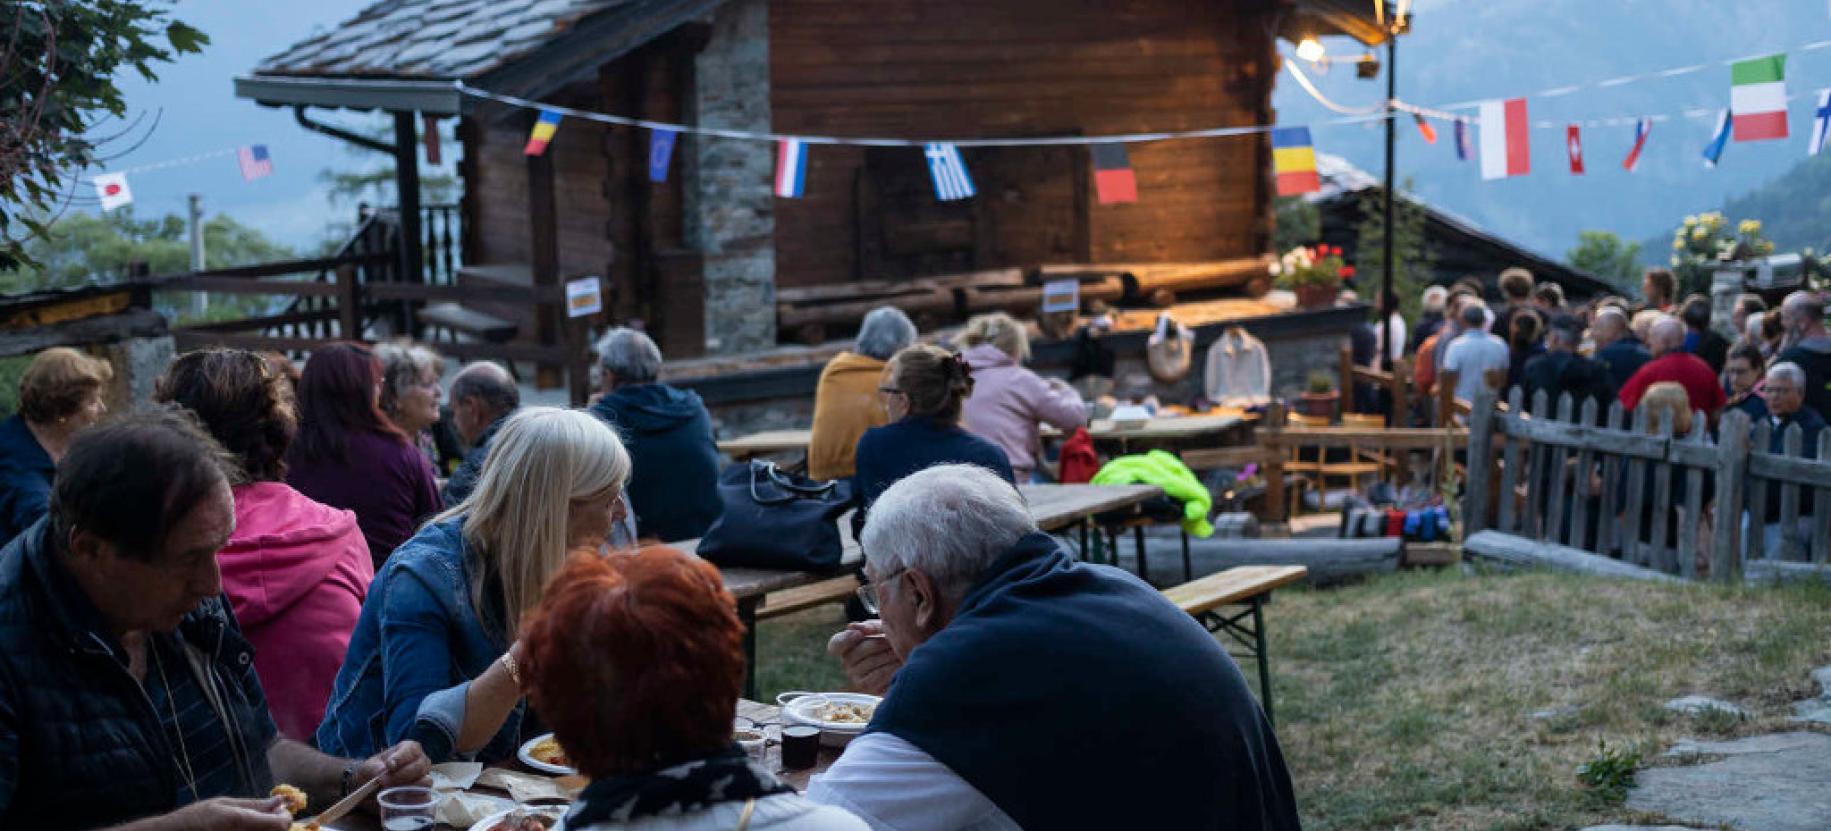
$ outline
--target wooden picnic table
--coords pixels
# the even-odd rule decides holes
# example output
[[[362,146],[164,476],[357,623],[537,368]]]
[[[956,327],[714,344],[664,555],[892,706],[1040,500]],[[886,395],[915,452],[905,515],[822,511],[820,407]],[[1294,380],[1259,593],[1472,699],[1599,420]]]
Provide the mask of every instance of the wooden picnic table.
[[[839,757],[841,751],[822,746],[815,767],[806,770],[790,771],[782,769],[780,751],[781,709],[775,705],[741,698],[737,703],[736,713],[738,726],[748,726],[764,733],[768,739],[763,759],[764,766],[784,782],[802,792],[806,791],[811,777],[827,770]],[[370,813],[359,811],[334,824],[331,831],[382,831],[378,817]],[[514,759],[494,766],[535,775],[545,775],[528,769]],[[472,788],[476,792],[508,799],[506,792],[487,788]],[[445,824],[434,825],[435,831],[468,831]]]
[[[1214,439],[1218,445],[1233,442],[1244,435],[1253,418],[1229,412],[1224,413],[1151,418],[1141,425],[1122,426],[1109,419],[1096,419],[1088,425],[1089,433],[1096,443],[1117,445],[1121,453],[1130,452],[1131,446],[1164,446],[1204,439]],[[765,431],[718,442],[718,449],[738,462],[758,456],[788,452],[806,452],[811,442],[811,427]],[[1045,424],[1039,434],[1046,439],[1061,439],[1065,433]]]
[[[1091,485],[1026,484],[1018,486],[1039,528],[1051,532],[1084,523],[1095,515],[1136,506],[1162,493],[1162,489],[1152,485],[1099,486]],[[721,573],[725,587],[736,599],[739,616],[747,628],[744,643],[747,665],[745,696],[757,695],[755,631],[757,610],[767,594],[803,586],[833,578],[836,574],[799,571],[737,567],[723,567]],[[853,537],[849,513],[838,520],[843,544],[842,571],[855,571],[862,567],[862,553]],[[684,552],[697,554],[698,538],[667,544]]]

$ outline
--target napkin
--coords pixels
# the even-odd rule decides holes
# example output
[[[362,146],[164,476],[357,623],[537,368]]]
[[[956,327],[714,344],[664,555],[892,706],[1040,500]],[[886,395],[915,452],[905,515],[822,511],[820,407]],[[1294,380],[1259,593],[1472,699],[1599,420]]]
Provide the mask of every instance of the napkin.
[[[449,762],[433,766],[430,773],[431,787],[437,791],[466,790],[475,784],[483,770],[482,762]]]
[[[435,810],[435,822],[460,829],[467,829],[491,815],[517,807],[513,801],[497,796],[458,791],[445,794]]]
[[[492,787],[506,790],[515,801],[521,803],[548,800],[571,801],[583,787],[573,782],[564,783],[547,777],[527,774],[500,768],[492,768],[484,771],[475,784],[481,787]]]

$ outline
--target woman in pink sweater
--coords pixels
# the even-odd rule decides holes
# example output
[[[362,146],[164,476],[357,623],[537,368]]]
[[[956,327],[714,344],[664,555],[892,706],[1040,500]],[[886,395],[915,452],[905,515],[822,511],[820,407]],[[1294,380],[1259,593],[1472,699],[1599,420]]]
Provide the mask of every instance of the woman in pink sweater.
[[[374,573],[369,551],[353,513],[317,503],[283,483],[285,454],[298,427],[285,379],[256,354],[242,350],[208,349],[182,355],[159,382],[154,398],[188,408],[243,467],[247,480],[233,486],[236,526],[217,558],[224,590],[244,635],[256,648],[254,665],[279,731],[288,738],[309,743],[317,728]]]
[[[971,318],[956,342],[971,370],[974,390],[964,403],[963,427],[1003,448],[1019,484],[1029,481],[1036,468],[1043,464],[1040,442],[1040,423],[1046,423],[1068,432],[1086,423],[1086,409],[1077,391],[1059,379],[1045,379],[1021,365],[1029,358],[1028,334],[1021,323],[1005,313],[994,313]]]

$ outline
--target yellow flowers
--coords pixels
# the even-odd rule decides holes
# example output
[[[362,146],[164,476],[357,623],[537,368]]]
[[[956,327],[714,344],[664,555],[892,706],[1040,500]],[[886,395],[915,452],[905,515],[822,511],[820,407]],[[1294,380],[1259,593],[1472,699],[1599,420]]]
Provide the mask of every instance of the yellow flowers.
[[[1738,233],[1744,235],[1755,235],[1761,233],[1762,229],[1762,223],[1758,220],[1748,219],[1740,222],[1738,226]]]
[[[1683,234],[1680,234],[1674,238],[1672,246],[1673,250],[1684,250],[1686,246]]]

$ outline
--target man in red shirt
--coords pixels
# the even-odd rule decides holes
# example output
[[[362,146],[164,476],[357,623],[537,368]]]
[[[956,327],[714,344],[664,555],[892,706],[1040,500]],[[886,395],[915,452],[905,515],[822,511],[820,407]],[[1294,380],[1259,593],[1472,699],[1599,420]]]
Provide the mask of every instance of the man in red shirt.
[[[1654,358],[1634,373],[1620,391],[1619,397],[1622,405],[1630,410],[1636,407],[1647,388],[1653,384],[1666,381],[1677,382],[1685,388],[1691,408],[1705,412],[1713,424],[1727,398],[1716,375],[1703,360],[1682,350],[1685,334],[1685,325],[1676,318],[1667,317],[1659,320],[1652,329],[1649,346]]]

